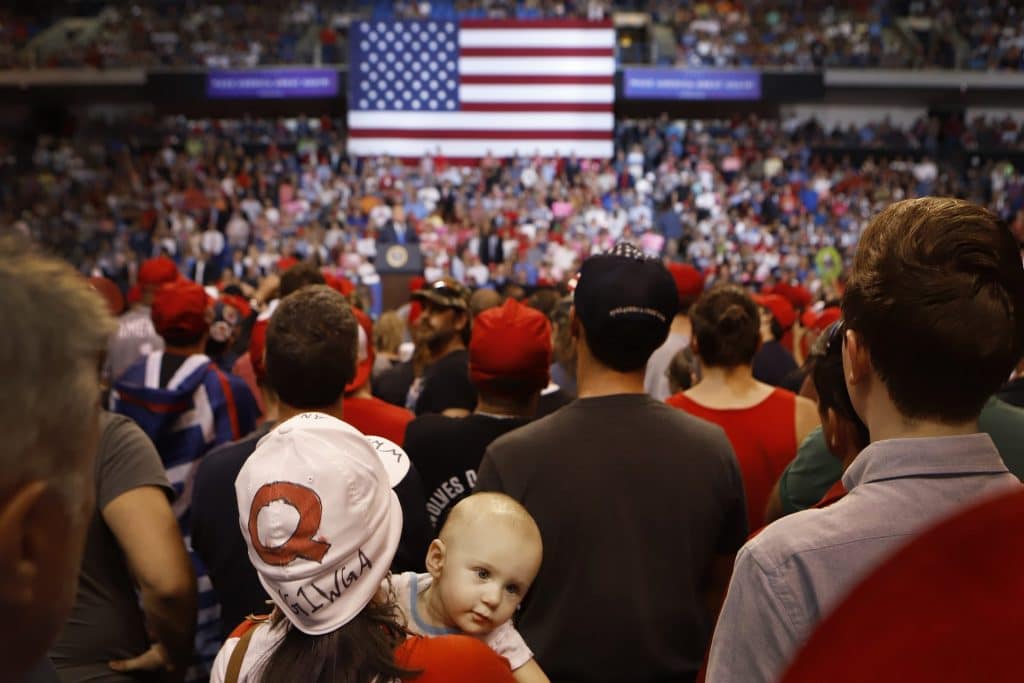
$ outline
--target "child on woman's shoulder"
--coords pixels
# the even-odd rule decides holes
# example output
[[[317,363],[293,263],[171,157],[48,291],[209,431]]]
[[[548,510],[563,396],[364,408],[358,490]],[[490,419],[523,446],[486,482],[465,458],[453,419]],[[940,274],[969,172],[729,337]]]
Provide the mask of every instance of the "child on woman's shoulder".
[[[508,660],[518,683],[547,683],[548,679],[534,659],[532,653],[512,624],[512,617],[536,576],[542,560],[542,539],[536,523],[524,507],[508,495],[487,492],[469,495],[453,507],[437,538],[430,545],[426,560],[427,574],[406,573],[390,577],[391,590],[411,632],[427,636],[460,633],[476,636]]]

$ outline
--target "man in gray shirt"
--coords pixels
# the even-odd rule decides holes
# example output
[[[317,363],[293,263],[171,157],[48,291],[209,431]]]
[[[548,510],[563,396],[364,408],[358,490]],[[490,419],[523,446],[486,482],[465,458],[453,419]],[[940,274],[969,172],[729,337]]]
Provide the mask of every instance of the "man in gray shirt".
[[[582,264],[570,320],[577,356],[579,399],[552,414],[506,434],[489,445],[479,469],[476,489],[504,492],[521,502],[536,520],[545,542],[542,567],[522,605],[516,625],[552,683],[579,682],[632,683],[695,681],[736,550],[747,536],[746,509],[740,471],[728,439],[720,428],[648,397],[643,388],[643,372],[652,351],[663,343],[679,304],[671,276],[659,261],[646,258],[632,245],[620,244],[610,253],[590,257]]]
[[[1024,272],[1016,242],[1005,225],[986,209],[955,199],[926,198],[895,203],[878,215],[862,235],[843,301],[844,328],[831,343],[842,343],[846,383],[855,409],[869,429],[872,441],[842,476],[848,495],[830,507],[794,513],[769,526],[741,549],[711,647],[707,678],[708,682],[775,682],[814,627],[863,576],[919,531],[974,500],[1021,486],[1007,469],[989,436],[978,431],[977,419],[986,400],[1000,387],[1024,349]]]
[[[151,303],[156,290],[164,284],[179,279],[180,275],[176,265],[171,259],[165,256],[145,260],[140,267],[137,279],[140,299],[136,304],[119,318],[117,331],[110,339],[103,375],[105,381],[110,385],[140,357],[154,351],[164,350],[164,341],[156,331],[151,319]]]

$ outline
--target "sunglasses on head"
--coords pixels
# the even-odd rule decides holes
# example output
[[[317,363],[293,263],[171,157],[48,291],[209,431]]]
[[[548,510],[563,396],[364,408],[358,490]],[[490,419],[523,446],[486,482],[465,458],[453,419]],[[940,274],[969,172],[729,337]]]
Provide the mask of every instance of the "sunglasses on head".
[[[461,293],[441,280],[431,285],[431,290],[447,296],[456,297],[460,297]]]
[[[832,324],[828,332],[824,353],[827,356],[840,353],[845,339],[845,332],[847,328],[846,324],[844,320],[840,320]]]

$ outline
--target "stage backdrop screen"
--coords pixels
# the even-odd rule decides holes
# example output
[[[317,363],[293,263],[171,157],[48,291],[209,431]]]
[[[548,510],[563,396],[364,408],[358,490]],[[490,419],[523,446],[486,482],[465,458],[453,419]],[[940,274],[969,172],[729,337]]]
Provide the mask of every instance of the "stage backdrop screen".
[[[762,92],[760,72],[755,70],[699,70],[640,68],[626,68],[623,73],[623,94],[625,98],[639,100],[675,100],[679,101],[724,100],[755,101],[760,99]]]
[[[250,70],[211,70],[207,77],[207,97],[213,99],[309,99],[337,97],[339,90],[338,71],[329,69],[254,69]]]

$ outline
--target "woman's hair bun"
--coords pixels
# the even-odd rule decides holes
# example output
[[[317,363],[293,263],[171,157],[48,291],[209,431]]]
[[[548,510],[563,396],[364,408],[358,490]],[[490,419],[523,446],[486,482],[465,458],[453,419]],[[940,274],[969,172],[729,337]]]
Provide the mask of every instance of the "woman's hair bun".
[[[715,323],[720,333],[725,334],[731,334],[741,329],[750,322],[750,317],[746,309],[738,303],[734,303],[726,308]]]

